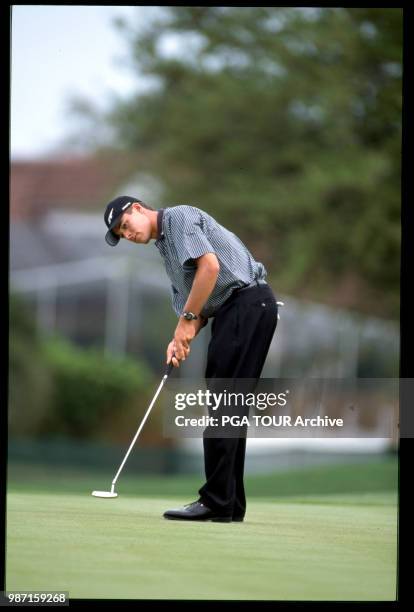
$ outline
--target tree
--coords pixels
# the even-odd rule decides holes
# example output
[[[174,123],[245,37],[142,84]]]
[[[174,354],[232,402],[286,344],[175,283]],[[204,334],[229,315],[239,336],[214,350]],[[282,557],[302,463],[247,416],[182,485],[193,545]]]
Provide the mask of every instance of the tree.
[[[113,128],[116,143],[129,150],[145,152],[144,169],[157,175],[165,186],[165,201],[193,204],[205,209],[241,236],[267,267],[276,289],[388,316],[398,317],[399,303],[401,94],[402,60],[402,9],[383,8],[178,7],[159,7],[158,12],[137,25],[118,21],[118,27],[130,40],[133,71],[152,78],[153,88],[126,101],[117,100],[104,120]],[[177,41],[174,53],[165,51]]]

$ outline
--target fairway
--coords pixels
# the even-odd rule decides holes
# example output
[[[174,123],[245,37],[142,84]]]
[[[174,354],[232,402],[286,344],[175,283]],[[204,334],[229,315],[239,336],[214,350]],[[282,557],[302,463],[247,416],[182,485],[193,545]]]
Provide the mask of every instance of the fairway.
[[[163,510],[193,501],[187,498],[120,495],[116,500],[92,498],[89,490],[79,493],[28,492],[12,490],[7,495],[7,524],[6,589],[11,590],[65,590],[72,599],[82,598],[280,600],[396,600],[397,520],[396,492],[386,492],[293,496],[273,499],[254,497],[249,504],[245,523],[191,523],[164,520],[162,516]]]

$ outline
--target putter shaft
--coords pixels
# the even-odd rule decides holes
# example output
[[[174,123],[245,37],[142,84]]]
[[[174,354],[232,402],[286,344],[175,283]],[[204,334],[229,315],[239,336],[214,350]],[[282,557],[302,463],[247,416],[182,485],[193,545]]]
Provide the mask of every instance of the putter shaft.
[[[116,482],[121,471],[140,433],[162,388],[165,382],[172,370],[173,366],[172,361],[167,366],[165,373],[157,390],[151,402],[135,435],[125,456],[112,482],[111,493],[113,493]]]

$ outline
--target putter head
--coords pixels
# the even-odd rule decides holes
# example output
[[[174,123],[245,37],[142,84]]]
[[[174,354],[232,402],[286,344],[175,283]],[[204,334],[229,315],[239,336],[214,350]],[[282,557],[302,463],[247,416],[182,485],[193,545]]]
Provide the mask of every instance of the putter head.
[[[115,498],[119,495],[118,494],[114,492],[102,491],[93,491],[92,494],[92,496],[104,498]]]

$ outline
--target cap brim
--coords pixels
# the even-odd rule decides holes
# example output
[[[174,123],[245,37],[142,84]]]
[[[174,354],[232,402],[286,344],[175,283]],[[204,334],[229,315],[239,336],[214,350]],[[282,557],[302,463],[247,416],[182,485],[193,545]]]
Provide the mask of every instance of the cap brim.
[[[113,233],[111,230],[117,226],[120,222],[120,220],[124,212],[132,205],[132,200],[130,204],[130,205],[122,211],[113,219],[111,223],[108,227],[108,231],[105,237],[107,243],[111,246],[115,246],[119,243],[120,237]]]
[[[111,246],[113,247],[117,245],[119,242],[120,238],[114,234],[110,229],[106,234],[105,237],[106,242]]]

